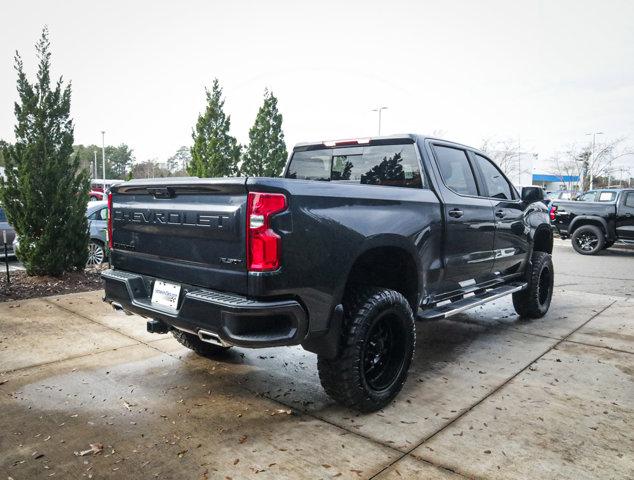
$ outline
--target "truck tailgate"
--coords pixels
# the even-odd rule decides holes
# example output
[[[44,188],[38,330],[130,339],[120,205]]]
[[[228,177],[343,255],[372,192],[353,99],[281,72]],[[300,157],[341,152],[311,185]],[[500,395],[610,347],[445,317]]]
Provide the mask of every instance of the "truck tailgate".
[[[247,197],[245,178],[211,179],[183,178],[179,179],[166,179],[129,182],[112,188],[112,204],[113,248],[111,259],[114,268],[147,275],[167,280],[218,290],[247,294],[247,285],[245,224]]]

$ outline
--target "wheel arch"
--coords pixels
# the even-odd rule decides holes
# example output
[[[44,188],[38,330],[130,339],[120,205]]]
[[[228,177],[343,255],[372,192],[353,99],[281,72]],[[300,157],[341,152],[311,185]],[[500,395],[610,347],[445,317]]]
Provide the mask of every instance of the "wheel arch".
[[[568,233],[571,237],[575,231],[579,228],[583,226],[591,225],[599,227],[605,236],[607,237],[609,231],[607,221],[601,217],[593,216],[576,216],[572,221],[568,229]]]
[[[552,255],[553,249],[553,233],[551,228],[547,225],[540,225],[535,231],[533,238],[533,252],[538,251],[544,252]]]
[[[350,265],[340,292],[341,300],[351,288],[356,285],[376,286],[396,290],[405,296],[414,312],[417,308],[421,289],[420,260],[413,245],[404,238],[397,236],[389,236],[370,239],[362,245]]]

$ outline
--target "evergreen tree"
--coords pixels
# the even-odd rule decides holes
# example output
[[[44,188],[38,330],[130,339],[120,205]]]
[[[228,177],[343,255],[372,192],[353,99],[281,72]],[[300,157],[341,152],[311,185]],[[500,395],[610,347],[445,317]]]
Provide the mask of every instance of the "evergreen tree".
[[[264,94],[264,101],[258,112],[255,122],[249,132],[249,145],[245,153],[241,169],[241,173],[248,176],[260,176],[271,177],[280,175],[285,165],[287,158],[287,152],[282,129],[282,116],[277,109],[277,98],[267,89]]]
[[[89,182],[85,170],[80,170],[78,155],[73,156],[73,123],[70,116],[71,84],[64,86],[61,78],[51,86],[50,70],[51,58],[48,30],[44,28],[36,47],[39,64],[35,82],[30,83],[25,74],[21,57],[16,52],[15,63],[19,101],[15,103],[14,111],[16,116],[15,143],[4,147],[3,153],[6,163],[5,179],[0,179],[0,198],[9,219],[20,238],[18,256],[22,260],[29,275],[59,275],[66,271],[83,270],[87,261],[88,227],[85,215]]]
[[[189,175],[201,177],[224,177],[237,175],[238,169],[238,164],[240,153],[240,147],[234,137],[230,135],[230,116],[224,113],[224,100],[222,96],[222,89],[217,79],[214,79],[211,92],[206,88],[207,105],[204,113],[199,116],[192,136],[194,144],[191,150],[191,161],[186,169]]]

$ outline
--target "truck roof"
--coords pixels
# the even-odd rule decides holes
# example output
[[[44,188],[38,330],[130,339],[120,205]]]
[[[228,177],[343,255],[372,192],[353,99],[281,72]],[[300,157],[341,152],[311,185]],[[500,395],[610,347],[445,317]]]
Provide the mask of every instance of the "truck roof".
[[[457,146],[474,150],[479,150],[474,148],[452,141],[430,136],[419,134],[408,133],[404,134],[399,134],[379,136],[362,137],[334,140],[327,140],[311,142],[302,142],[295,145],[293,151],[310,150],[320,148],[327,148],[351,146],[356,145],[379,144],[389,144],[401,142],[413,143],[429,139],[442,142],[450,143]]]

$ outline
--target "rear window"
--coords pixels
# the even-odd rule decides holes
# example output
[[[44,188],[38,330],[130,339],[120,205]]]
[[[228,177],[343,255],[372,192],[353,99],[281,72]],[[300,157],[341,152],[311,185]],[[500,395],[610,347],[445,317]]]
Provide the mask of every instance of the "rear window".
[[[397,145],[383,145],[312,150],[294,152],[290,162],[286,177],[295,179],[342,182],[349,183],[417,188],[423,187],[424,183],[414,145],[410,144],[401,144]]]

